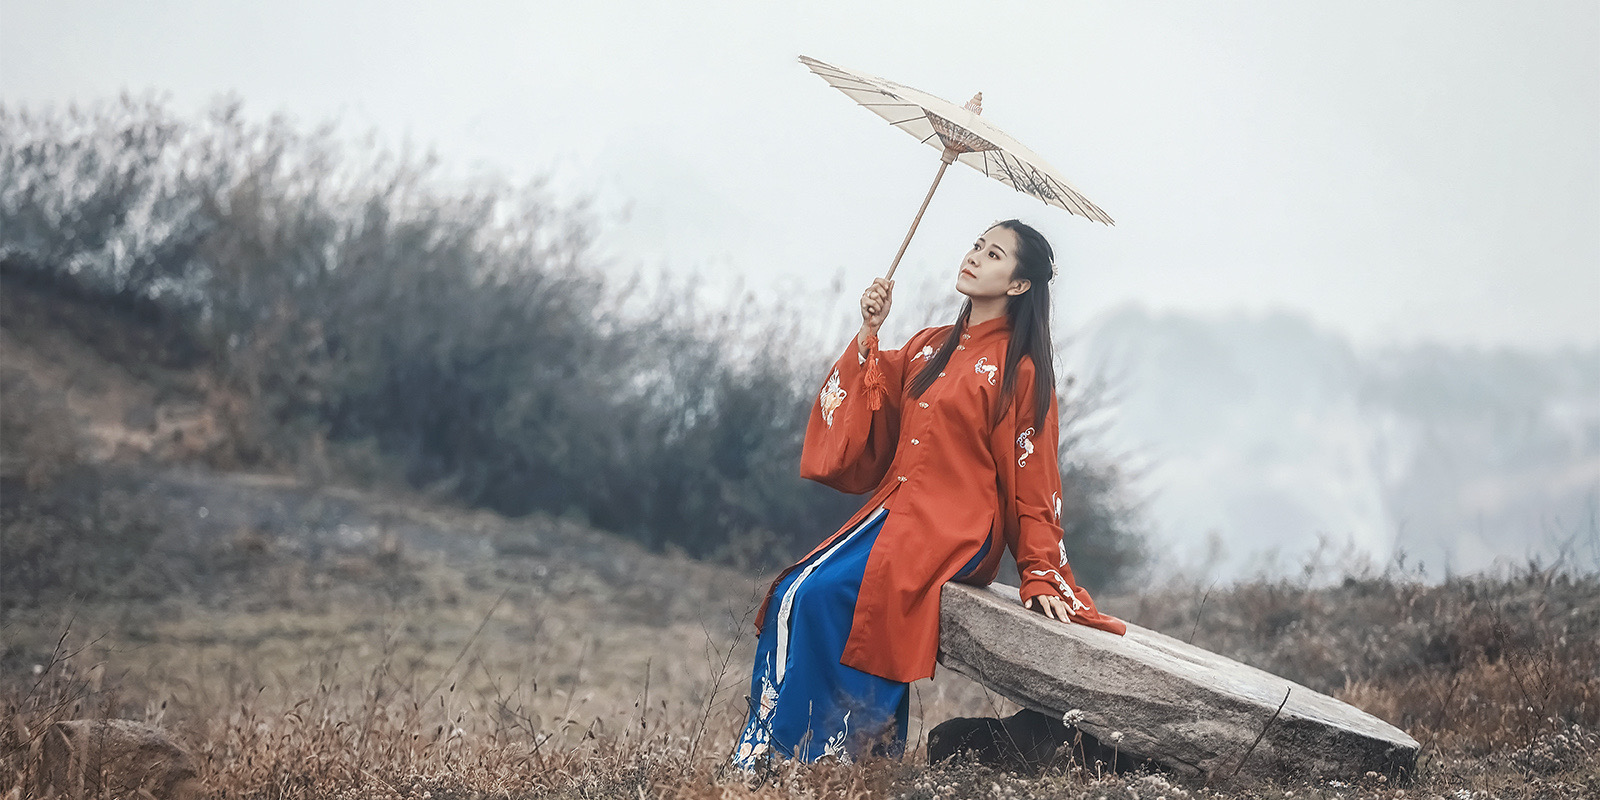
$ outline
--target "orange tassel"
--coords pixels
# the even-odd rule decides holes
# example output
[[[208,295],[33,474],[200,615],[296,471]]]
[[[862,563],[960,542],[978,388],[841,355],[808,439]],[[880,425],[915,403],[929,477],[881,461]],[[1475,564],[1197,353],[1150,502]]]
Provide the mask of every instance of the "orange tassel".
[[[873,412],[882,409],[883,399],[887,389],[886,380],[879,362],[877,344],[875,339],[869,342],[868,364],[863,379],[863,385],[868,397],[869,407]]]

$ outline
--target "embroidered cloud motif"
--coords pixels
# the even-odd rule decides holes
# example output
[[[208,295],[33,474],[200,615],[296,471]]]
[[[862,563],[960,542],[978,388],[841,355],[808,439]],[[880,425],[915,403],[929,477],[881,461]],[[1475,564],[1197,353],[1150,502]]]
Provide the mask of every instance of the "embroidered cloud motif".
[[[1069,613],[1076,614],[1080,612],[1089,610],[1089,607],[1080,600],[1070,585],[1056,569],[1048,570],[1030,570],[1030,574],[1046,578],[1053,577],[1062,596],[1070,604]]]
[[[990,385],[997,385],[996,377],[998,370],[998,365],[987,364],[987,357],[981,357],[975,365],[975,373],[986,375],[988,381]]]
[[[1023,451],[1018,460],[1018,467],[1025,467],[1027,459],[1033,454],[1035,449],[1031,439],[1035,432],[1034,428],[1030,428],[1018,436],[1017,443],[1018,448]],[[1059,510],[1057,515],[1059,519]]]
[[[841,381],[839,373],[836,368],[819,394],[819,398],[822,414],[826,424],[831,428],[835,411],[840,407],[847,396],[847,392],[841,388]]]

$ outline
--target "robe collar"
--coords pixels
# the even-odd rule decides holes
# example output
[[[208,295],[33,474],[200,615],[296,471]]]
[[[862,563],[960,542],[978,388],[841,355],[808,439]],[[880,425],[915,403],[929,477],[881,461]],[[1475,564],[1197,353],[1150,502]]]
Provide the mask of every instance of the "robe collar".
[[[1008,339],[1011,329],[1009,316],[1003,314],[999,317],[974,325],[968,326],[964,331],[964,336],[968,337],[965,343],[970,345],[988,341],[995,338]]]

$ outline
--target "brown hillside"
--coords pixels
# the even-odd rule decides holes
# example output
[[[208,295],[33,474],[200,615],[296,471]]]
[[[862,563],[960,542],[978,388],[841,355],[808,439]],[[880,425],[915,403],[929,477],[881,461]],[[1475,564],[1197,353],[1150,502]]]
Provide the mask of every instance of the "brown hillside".
[[[32,474],[34,482],[68,463],[83,461],[93,464],[184,463],[218,460],[231,450],[229,413],[238,402],[218,387],[209,370],[174,352],[176,348],[128,313],[73,301],[51,290],[8,282],[0,297],[0,378],[8,402],[4,420],[7,441],[0,451],[0,473],[10,477]]]
[[[1402,726],[1427,745],[1416,784],[1307,776],[1304,785],[1181,785],[1157,775],[1119,777],[1073,769],[1029,779],[966,765],[929,767],[920,746],[928,728],[951,716],[1004,716],[1014,709],[949,671],[914,686],[911,753],[904,762],[783,768],[756,781],[725,771],[725,756],[742,717],[751,648],[749,618],[765,579],[670,554],[663,556],[571,520],[535,515],[513,519],[433,502],[395,489],[353,489],[299,474],[226,471],[251,453],[238,423],[250,412],[209,378],[205,364],[123,312],[93,311],[44,292],[7,285],[0,299],[0,688],[0,798],[22,797],[39,765],[37,735],[58,720],[88,717],[133,719],[164,726],[195,754],[200,779],[218,797],[888,797],[925,799],[970,797],[1593,797],[1600,790],[1600,578],[1533,567],[1430,586],[1403,573],[1256,583],[1207,591],[1185,582],[1103,602],[1110,612],[1320,688]]]

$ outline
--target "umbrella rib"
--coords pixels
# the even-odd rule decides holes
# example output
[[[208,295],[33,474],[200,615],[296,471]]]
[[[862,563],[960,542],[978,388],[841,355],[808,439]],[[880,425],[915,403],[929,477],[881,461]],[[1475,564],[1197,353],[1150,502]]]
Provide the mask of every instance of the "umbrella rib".
[[[1041,171],[1024,161],[1018,158],[1019,170],[1027,181],[1031,193],[1043,194],[1047,191],[1051,194],[1059,194],[1054,191],[1054,187],[1049,185],[1043,178]]]
[[[1075,191],[1070,190],[1065,192],[1058,191],[1057,194],[1064,198],[1064,202],[1070,203],[1073,207],[1075,213],[1090,219],[1095,219],[1096,216],[1084,207],[1083,198]]]
[[[1055,204],[1067,211],[1086,218],[1104,222],[1109,217],[1097,208],[1093,209],[1099,213],[1090,213],[1082,204],[1088,202],[1073,189],[1055,180],[1038,168],[1002,151],[985,151],[984,156],[986,167],[992,165],[1003,176],[1003,180],[1016,190],[1050,202],[1041,195],[1040,188],[1047,189],[1056,200]],[[985,175],[996,177],[985,168]]]
[[[1056,189],[1066,196],[1071,197],[1075,205],[1086,208],[1083,215],[1091,219],[1097,219],[1104,214],[1074,189],[1059,182],[1052,180],[1052,183],[1057,184]],[[1089,213],[1092,211],[1097,213]]]
[[[1019,158],[1015,166],[1002,154],[1000,161],[1005,166],[1008,177],[1008,181],[1015,189],[1038,197],[1042,194],[1039,190],[1039,183],[1035,175],[1028,172],[1024,163]]]
[[[848,71],[834,65],[812,59],[808,60],[802,59],[808,68],[816,72],[830,71],[851,77],[857,77]]]
[[[1096,215],[1090,212],[1093,207],[1091,203],[1073,188],[1048,175],[1043,175],[1044,179],[1053,191],[1066,198],[1078,209],[1077,213],[1089,219],[1097,219]]]
[[[871,85],[873,83],[862,78],[845,73],[837,72],[833,74],[827,74],[822,71],[814,69],[812,70],[825,79],[829,79],[846,80],[865,85]]]
[[[991,167],[991,161],[996,158],[993,151],[982,151],[982,155],[984,160],[984,167],[983,172],[986,177],[995,177]]]
[[[816,62],[812,64],[808,64],[808,68],[820,74],[826,72],[836,74],[842,77],[847,77],[856,80],[865,80],[860,76],[852,73],[836,66],[822,62]]]
[[[998,167],[1003,174],[1006,182],[1014,188],[1018,188],[1015,175],[1010,164],[1004,159],[1003,154],[997,157]]]
[[[1084,208],[1080,198],[1076,192],[1069,189],[1062,191],[1064,187],[1060,187],[1052,185],[1051,188],[1058,196],[1062,197],[1064,203],[1070,203],[1076,213],[1093,220],[1094,216],[1088,209]]]
[[[844,76],[835,77],[823,76],[834,88],[844,88],[833,82],[836,80],[840,81],[851,80],[861,88],[868,88],[879,91],[882,91],[881,87],[866,81],[856,80],[850,79]],[[858,87],[849,87],[853,89]]]
[[[1046,189],[1055,197],[1063,208],[1086,218],[1094,218],[1078,202],[1073,191],[1062,192],[1052,185],[1049,177],[1037,168],[1018,159],[1018,163],[1022,176],[1033,191],[1038,193],[1041,188]]]
[[[1034,167],[1038,180],[1055,194],[1063,198],[1063,204],[1070,202],[1074,208],[1073,212],[1090,219],[1095,217],[1086,210],[1080,201],[1082,199],[1075,190],[1062,185],[1040,170]]]

